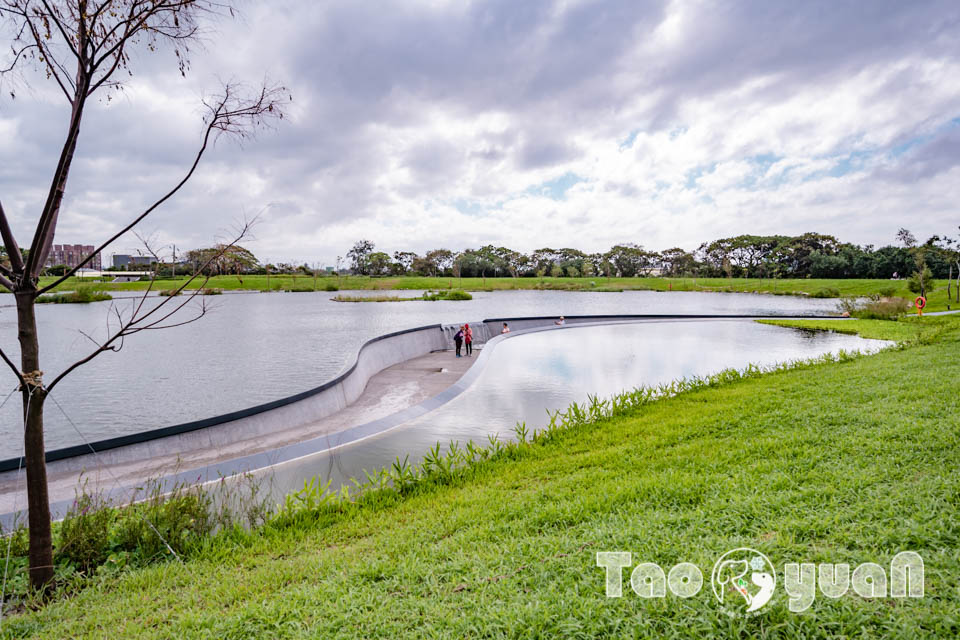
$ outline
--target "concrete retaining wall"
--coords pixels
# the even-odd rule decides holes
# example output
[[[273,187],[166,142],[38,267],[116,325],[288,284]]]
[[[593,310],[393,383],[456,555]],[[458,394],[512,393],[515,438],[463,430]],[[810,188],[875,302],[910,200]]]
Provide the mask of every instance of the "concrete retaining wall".
[[[407,360],[450,347],[439,324],[384,335],[366,342],[359,350],[354,364],[338,377],[316,388],[283,399],[220,416],[95,442],[89,445],[79,445],[47,452],[48,473],[78,471],[98,466],[129,462],[196,449],[217,448],[225,444],[303,425],[336,413],[355,401],[363,392],[370,378],[384,369]],[[14,458],[0,462],[0,471],[16,471],[22,461]],[[97,452],[96,458],[89,447]]]

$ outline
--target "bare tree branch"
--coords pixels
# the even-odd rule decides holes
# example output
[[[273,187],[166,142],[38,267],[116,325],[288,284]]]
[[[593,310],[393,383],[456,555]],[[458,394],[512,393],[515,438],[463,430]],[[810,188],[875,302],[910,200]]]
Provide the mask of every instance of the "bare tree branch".
[[[155,330],[180,326],[194,322],[204,316],[207,311],[206,302],[202,304],[199,314],[188,321],[165,325],[163,323],[202,293],[202,287],[195,289],[179,304],[173,305],[173,309],[161,314],[150,322],[145,322],[177,297],[204,272],[208,267],[238,244],[248,234],[255,220],[245,222],[232,241],[221,246],[220,250],[209,258],[196,273],[186,280],[167,297],[147,312],[141,313],[150,287],[140,299],[130,318],[124,321],[117,310],[117,316],[120,322],[119,328],[102,343],[98,343],[97,349],[69,366],[54,378],[46,387],[48,393],[64,378],[73,371],[106,351],[120,351],[125,337],[147,330]],[[210,278],[205,276],[204,285]],[[155,278],[151,280],[151,288]],[[120,340],[120,345],[114,344]]]
[[[209,108],[202,143],[187,173],[173,188],[98,247],[88,256],[52,283],[37,291],[37,295],[41,295],[65,281],[92,260],[93,256],[101,252],[120,237],[131,230],[146,217],[179,191],[191,178],[211,143],[222,134],[232,135],[242,139],[250,136],[253,128],[264,125],[270,118],[283,119],[283,107],[288,101],[287,91],[283,86],[264,87],[252,98],[246,99],[238,95],[239,89],[236,84],[227,84],[216,100],[203,103]]]
[[[11,262],[12,268],[15,273],[23,273],[24,265],[20,251],[19,246],[16,241],[1,202],[0,203],[0,236],[1,237]]]
[[[15,365],[0,347],[0,357],[8,366],[11,369],[21,385],[25,384],[24,383],[24,379],[21,373],[19,368]]]
[[[21,57],[31,49],[37,48],[37,44],[29,44],[22,46],[18,51],[14,46],[13,49],[14,56],[9,66],[0,70],[0,75],[10,72],[16,67]]]
[[[52,22],[62,37],[65,44],[69,47],[70,51],[77,60],[82,63],[82,58],[78,44],[73,42],[73,36],[67,34],[61,17],[62,15],[61,11],[53,9],[46,0],[40,0],[46,10],[46,14],[41,17],[47,29],[47,39],[49,40],[50,33],[49,24]],[[80,27],[85,24],[85,20],[81,17],[77,22]]]

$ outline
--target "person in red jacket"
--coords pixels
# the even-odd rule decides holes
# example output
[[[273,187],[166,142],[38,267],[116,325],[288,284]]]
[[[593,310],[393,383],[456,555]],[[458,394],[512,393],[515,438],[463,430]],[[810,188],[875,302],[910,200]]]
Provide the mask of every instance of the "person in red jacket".
[[[465,355],[468,357],[472,355],[472,347],[473,337],[472,330],[468,324],[464,324],[464,331]]]

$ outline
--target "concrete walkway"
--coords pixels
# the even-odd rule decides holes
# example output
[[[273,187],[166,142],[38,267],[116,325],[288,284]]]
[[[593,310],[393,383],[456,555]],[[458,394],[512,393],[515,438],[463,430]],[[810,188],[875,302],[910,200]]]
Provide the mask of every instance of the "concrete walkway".
[[[341,411],[314,422],[293,427],[264,436],[234,442],[215,449],[209,448],[176,452],[169,455],[75,472],[52,473],[48,478],[51,503],[72,499],[77,488],[85,481],[87,493],[119,487],[136,486],[144,481],[180,471],[185,471],[333,433],[382,418],[417,404],[440,393],[459,380],[476,360],[480,349],[476,349],[475,357],[456,358],[452,351],[435,352],[389,367],[372,377],[358,400]],[[24,508],[26,501],[24,472],[0,472],[0,514]]]

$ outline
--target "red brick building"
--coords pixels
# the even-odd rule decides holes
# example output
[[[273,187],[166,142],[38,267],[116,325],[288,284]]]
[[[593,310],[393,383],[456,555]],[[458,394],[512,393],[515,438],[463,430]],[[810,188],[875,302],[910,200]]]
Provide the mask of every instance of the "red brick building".
[[[65,265],[72,268],[77,266],[83,259],[94,251],[95,247],[91,245],[84,245],[54,244],[46,262],[46,266]],[[98,252],[84,267],[85,268],[100,270],[102,265],[101,260],[101,256]]]

